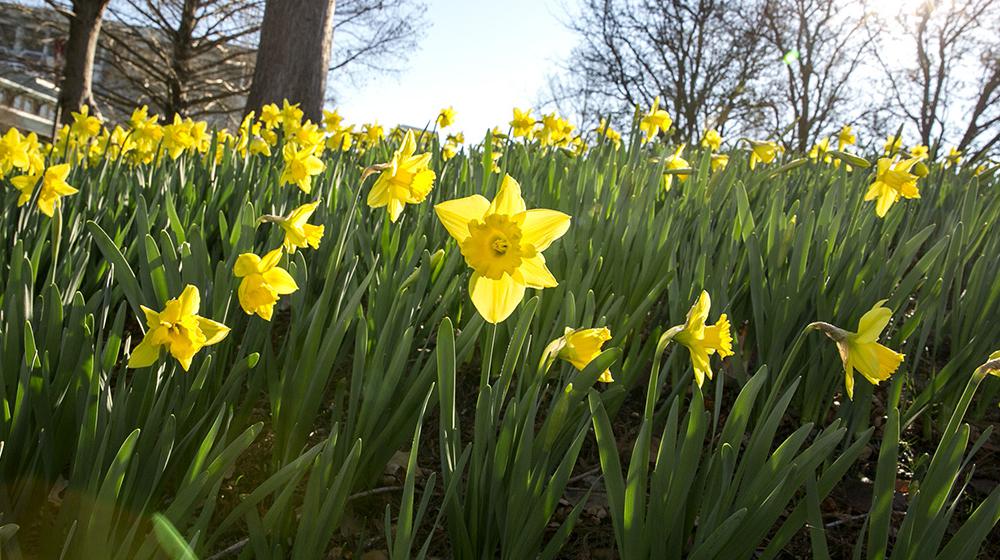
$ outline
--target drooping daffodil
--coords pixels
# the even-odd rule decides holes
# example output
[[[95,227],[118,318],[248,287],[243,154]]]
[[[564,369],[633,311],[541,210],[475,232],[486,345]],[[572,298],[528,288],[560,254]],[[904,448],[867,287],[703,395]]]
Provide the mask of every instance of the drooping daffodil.
[[[896,352],[879,343],[878,338],[889,323],[892,314],[891,310],[883,306],[885,299],[877,303],[861,317],[857,332],[850,332],[824,322],[811,323],[807,328],[824,332],[827,336],[836,342],[845,372],[845,387],[849,398],[853,399],[854,385],[854,371],[858,370],[873,386],[889,378],[898,368],[904,358],[904,354]]]
[[[545,354],[567,361],[580,371],[584,370],[595,358],[601,354],[603,345],[613,337],[607,327],[574,329],[566,327],[563,336],[551,342],[547,348]],[[609,368],[600,374],[598,381],[604,383],[610,383],[614,382]]]
[[[710,362],[710,356],[716,353],[722,358],[733,355],[731,327],[726,314],[721,314],[714,325],[706,325],[711,306],[711,300],[707,291],[703,291],[688,312],[685,324],[674,327],[667,332],[668,336],[688,349],[693,367],[696,382],[701,388],[705,378],[712,379],[713,373]]]

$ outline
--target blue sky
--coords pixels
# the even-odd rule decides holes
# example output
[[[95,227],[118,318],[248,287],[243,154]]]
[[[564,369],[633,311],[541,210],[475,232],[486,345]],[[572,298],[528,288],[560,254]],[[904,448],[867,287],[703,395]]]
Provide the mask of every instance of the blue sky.
[[[554,72],[575,44],[575,36],[563,26],[570,0],[427,0],[426,19],[431,25],[401,72],[397,75],[373,77],[358,87],[335,87],[338,95],[337,107],[348,123],[376,121],[384,125],[406,124],[421,127],[434,118],[442,107],[453,106],[456,111],[456,123],[451,130],[463,130],[467,135],[478,136],[494,125],[505,124],[510,120],[512,106],[530,106],[538,100],[549,74]]]

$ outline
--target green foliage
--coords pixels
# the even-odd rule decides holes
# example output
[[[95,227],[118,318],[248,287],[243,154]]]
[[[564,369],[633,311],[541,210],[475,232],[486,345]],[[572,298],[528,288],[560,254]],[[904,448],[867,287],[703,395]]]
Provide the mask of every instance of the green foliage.
[[[489,139],[444,163],[436,139],[423,137],[438,179],[425,202],[407,206],[398,224],[365,205],[364,167],[390,160],[393,142],[326,155],[310,197],[277,182],[283,166],[280,145],[268,156],[246,156],[226,147],[218,160],[195,151],[137,166],[108,156],[74,168],[67,180],[81,192],[64,198],[53,220],[28,205],[16,209],[17,194],[3,177],[0,246],[0,553],[7,558],[206,558],[226,548],[242,558],[326,558],[332,543],[362,549],[339,533],[354,497],[377,487],[393,454],[409,448],[401,496],[384,510],[384,547],[392,558],[426,558],[440,527],[454,558],[555,558],[572,537],[589,497],[605,493],[617,549],[626,558],[775,558],[797,535],[807,537],[816,558],[830,554],[820,505],[846,477],[868,475],[876,488],[858,548],[872,558],[974,558],[1000,518],[1000,489],[970,509],[966,500],[975,455],[991,433],[972,441],[966,415],[980,416],[998,400],[1000,382],[969,374],[1000,342],[993,320],[1000,312],[995,256],[1000,254],[1000,204],[995,177],[934,165],[920,183],[922,199],[898,202],[882,220],[863,199],[872,171],[794,160],[747,171],[745,152],[732,150],[728,169],[711,173],[709,152],[689,151],[692,174],[665,193],[660,185],[668,146],[600,143],[584,155],[506,140],[499,166],[521,182],[530,207],[555,208],[573,216],[572,227],[544,256],[560,285],[530,294],[506,323],[487,326],[469,301],[467,265],[432,211],[434,203],[474,194],[492,197],[499,183]],[[313,223],[326,226],[323,244],[282,258],[300,290],[282,299],[271,323],[242,312],[232,268],[241,252],[266,253],[281,244],[281,228],[258,220],[320,199]],[[127,358],[147,328],[141,306],[159,309],[188,283],[201,289],[201,314],[233,329],[227,339],[198,353],[188,373],[167,356],[150,368],[126,369]],[[845,400],[840,360],[830,340],[801,332],[813,320],[852,327],[873,302],[886,298],[895,315],[884,343],[908,355],[889,388],[858,381],[854,401]],[[683,321],[691,302],[703,288],[735,324],[734,356],[717,365],[715,379],[697,388],[683,348],[660,345],[662,332]],[[615,337],[582,372],[545,354],[546,344],[571,328],[606,326]],[[903,520],[891,508],[908,432],[938,443],[915,478]],[[590,493],[558,510],[589,444],[595,444],[602,478]],[[645,393],[636,440],[625,441],[621,427]],[[859,473],[858,456],[880,440],[876,472]],[[879,431],[870,426],[882,409],[889,419]],[[596,382],[611,367],[615,384]],[[433,475],[418,479],[418,462]],[[427,453],[429,433],[440,447]]]

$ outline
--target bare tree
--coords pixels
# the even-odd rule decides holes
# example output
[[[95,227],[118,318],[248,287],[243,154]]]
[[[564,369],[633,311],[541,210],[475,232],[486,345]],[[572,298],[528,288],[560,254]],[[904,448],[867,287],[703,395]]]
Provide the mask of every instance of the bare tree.
[[[262,46],[274,60],[274,64],[264,58],[255,72],[255,80],[260,91],[248,100],[246,111],[254,110],[269,102],[279,102],[284,99],[303,101],[302,92],[292,90],[300,87],[315,91],[319,84],[296,83],[282,77],[290,68],[279,59],[279,53],[289,49],[296,61],[310,63],[309,75],[319,77],[321,60],[325,60],[326,75],[322,76],[323,84],[360,83],[372,75],[398,71],[415,47],[424,27],[424,5],[413,0],[339,0],[333,18],[332,48],[328,42],[325,47],[321,43],[323,38],[307,41],[302,37],[303,30],[298,20],[303,13],[292,9],[295,3],[277,2],[292,13],[280,12],[278,7],[274,8],[275,17],[287,18],[279,21],[292,26],[292,31],[279,33],[274,39],[289,41],[290,45],[276,45],[273,49]],[[324,97],[333,98],[333,88],[324,85]],[[319,118],[307,110],[306,115],[314,119]],[[267,96],[264,90],[274,88],[274,92]],[[321,7],[323,3],[314,0],[313,4]]]
[[[705,126],[723,127],[727,122],[745,122],[757,111],[756,82],[765,59],[759,21],[759,2],[748,0],[584,0],[579,12],[569,19],[568,26],[579,35],[580,41],[564,67],[566,77],[550,80],[551,99],[560,105],[568,105],[592,118],[595,111],[621,117],[631,116],[630,106],[647,104],[657,95],[674,120],[674,128],[683,140],[698,138]]]
[[[234,119],[239,117],[249,86],[255,52],[254,45],[260,22],[260,3],[246,0],[115,0],[108,9],[114,22],[109,23],[102,38],[102,52],[108,65],[115,70],[98,84],[97,94],[126,112],[140,103],[148,103],[158,112],[170,117],[176,114],[192,117]]]
[[[300,104],[306,118],[318,122],[321,116],[332,45],[335,0],[267,0],[260,37],[259,52],[245,111],[255,110],[268,103],[279,102],[285,99]]]
[[[895,29],[902,30],[902,37],[893,37],[911,46],[912,58],[908,60],[889,60],[881,54],[877,57],[888,83],[891,101],[891,113],[913,125],[921,142],[936,151],[948,140],[964,151],[977,144],[976,157],[985,154],[1000,142],[1000,0],[959,0],[947,6],[925,1],[915,13],[902,12],[897,15]]]
[[[778,57],[783,57],[784,71],[776,77],[774,115],[776,132],[790,131],[793,137],[787,144],[801,152],[806,151],[820,133],[855,118],[870,109],[864,95],[851,87],[858,81],[858,73],[872,49],[874,38],[865,32],[867,19],[863,1],[844,2],[837,0],[766,0],[763,19],[767,38]]]
[[[67,18],[69,23],[68,36],[64,46],[64,57],[61,73],[56,122],[70,122],[72,111],[78,111],[82,105],[89,105],[94,112],[99,112],[92,91],[92,79],[95,57],[105,9],[110,0],[73,0],[68,7],[55,0],[46,0],[49,5]]]

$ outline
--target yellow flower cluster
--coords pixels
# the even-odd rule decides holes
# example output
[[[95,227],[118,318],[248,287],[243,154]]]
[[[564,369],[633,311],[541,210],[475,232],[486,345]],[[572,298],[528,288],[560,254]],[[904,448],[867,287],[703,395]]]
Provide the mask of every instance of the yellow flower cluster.
[[[109,159],[137,166],[186,157],[210,157],[217,163],[229,152],[244,157],[280,158],[279,186],[293,184],[308,195],[327,168],[321,158],[325,150],[363,152],[386,140],[385,130],[377,123],[363,124],[357,132],[336,110],[324,112],[320,125],[304,119],[299,105],[286,102],[266,105],[243,119],[234,135],[225,130],[209,131],[207,123],[176,115],[164,124],[144,106],[134,110],[125,125],[109,129],[84,106],[60,129],[51,145],[11,128],[0,137],[0,175],[19,191],[18,207],[34,200],[42,214],[53,217],[63,198],[79,191],[69,183],[75,167],[89,167]],[[572,217],[554,210],[527,208],[518,181],[505,174],[492,202],[479,195],[441,202],[433,208],[472,271],[468,288],[472,303],[485,320],[495,324],[508,319],[530,288],[543,289],[559,285],[541,253],[568,231]],[[247,314],[270,320],[280,297],[299,290],[293,275],[280,265],[284,256],[306,248],[319,249],[325,227],[308,223],[321,204],[316,199],[280,215],[262,215],[260,223],[275,223],[285,231],[282,245],[261,255],[249,251],[238,256],[233,268],[240,305]],[[163,312],[143,307],[149,329],[130,357],[129,367],[151,366],[165,348],[188,370],[195,352],[224,338],[229,328],[197,315],[201,297],[196,286],[187,286],[181,295],[166,302]],[[429,143],[425,134],[396,127],[387,136],[399,144],[389,161],[369,167],[362,177],[379,174],[367,195],[368,207],[386,208],[388,220],[397,223],[407,205],[422,204],[438,179],[431,165],[432,151],[417,152]],[[835,340],[844,361],[848,396],[853,396],[853,372],[856,368],[872,384],[889,377],[904,357],[875,342],[891,315],[880,303],[861,318],[858,332],[852,333],[824,323],[811,324]],[[883,218],[896,201],[920,198],[917,181],[927,173],[928,147],[919,145],[903,150],[902,137],[889,136],[864,199],[875,202],[876,215]],[[732,356],[732,330],[724,313],[713,326],[706,323],[712,301],[704,291],[690,310],[685,323],[669,330],[670,338],[688,349],[698,385],[711,376],[710,355]],[[587,150],[587,143],[568,120],[552,112],[535,119],[531,109],[514,108],[509,135],[578,156]],[[568,329],[554,344],[553,355],[583,369],[612,337],[608,328]],[[811,160],[839,165],[842,159],[867,166],[865,159],[845,152],[857,139],[847,124],[833,137],[821,137],[808,154]],[[657,97],[637,122],[643,144],[670,132],[672,121]],[[676,181],[685,182],[693,172],[682,143],[662,160],[662,186],[668,192]],[[774,162],[785,149],[775,142],[746,139],[749,169]],[[709,155],[712,172],[726,168],[730,155],[719,153],[724,139],[717,129],[706,128],[699,144]],[[495,128],[488,137],[496,173],[508,141],[507,134]],[[466,138],[459,132],[448,134],[439,151],[446,162],[458,154]],[[623,138],[604,118],[591,132],[618,149]],[[455,110],[442,108],[434,121],[442,129],[455,123]],[[953,147],[941,163],[944,169],[960,165],[962,153]],[[613,382],[610,371],[604,371],[600,381]],[[829,147],[835,138],[838,150]]]

